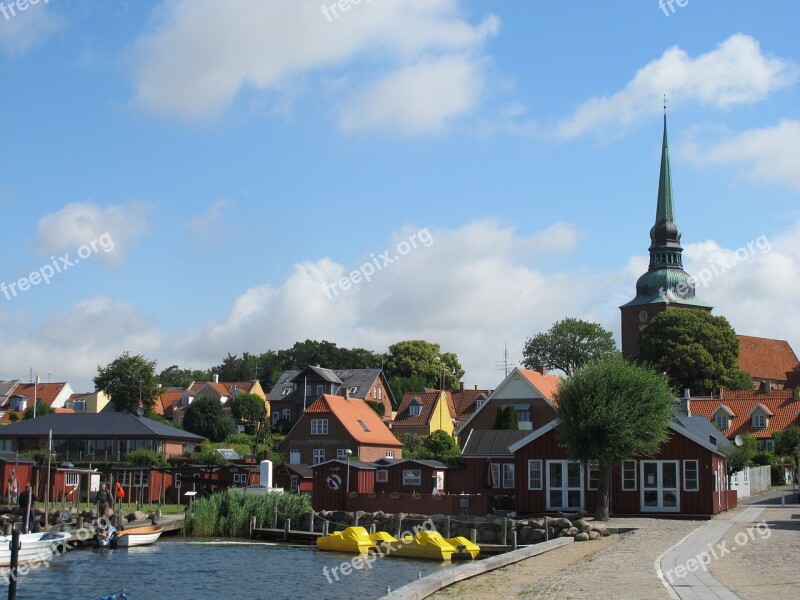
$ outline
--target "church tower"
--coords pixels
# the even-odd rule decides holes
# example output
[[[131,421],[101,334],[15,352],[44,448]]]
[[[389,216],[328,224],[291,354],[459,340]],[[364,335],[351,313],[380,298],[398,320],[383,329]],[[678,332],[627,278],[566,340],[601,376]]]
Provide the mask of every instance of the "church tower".
[[[639,330],[657,314],[665,310],[691,308],[711,311],[712,307],[696,296],[694,279],[683,270],[682,260],[681,233],[675,221],[665,113],[659,183],[655,223],[650,231],[651,243],[649,249],[650,258],[648,270],[637,281],[635,298],[621,307],[621,336],[623,356],[627,359],[637,358],[639,352]]]

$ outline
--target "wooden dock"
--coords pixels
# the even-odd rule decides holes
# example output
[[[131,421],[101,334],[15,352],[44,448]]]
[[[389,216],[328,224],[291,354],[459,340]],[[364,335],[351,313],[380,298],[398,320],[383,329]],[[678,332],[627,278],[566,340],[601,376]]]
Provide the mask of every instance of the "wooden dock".
[[[273,528],[254,528],[252,531],[252,537],[265,540],[272,541],[303,543],[311,545],[315,545],[317,539],[322,536],[323,533],[298,530],[292,530]]]

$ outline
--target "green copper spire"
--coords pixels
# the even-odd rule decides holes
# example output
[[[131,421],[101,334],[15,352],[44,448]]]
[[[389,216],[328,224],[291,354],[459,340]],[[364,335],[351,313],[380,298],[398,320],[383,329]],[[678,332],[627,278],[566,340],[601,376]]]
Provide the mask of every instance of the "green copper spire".
[[[662,221],[675,221],[674,214],[674,208],[672,194],[671,176],[667,136],[666,115],[665,113],[664,120],[662,148],[657,206],[656,219],[656,224]]]

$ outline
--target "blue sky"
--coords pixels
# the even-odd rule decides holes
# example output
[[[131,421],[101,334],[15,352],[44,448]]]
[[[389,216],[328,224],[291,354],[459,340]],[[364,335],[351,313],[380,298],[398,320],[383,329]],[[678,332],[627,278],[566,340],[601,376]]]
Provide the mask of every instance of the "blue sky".
[[[207,368],[229,353],[284,348],[307,337],[380,351],[402,339],[428,338],[462,358],[467,385],[496,386],[505,342],[512,362],[520,361],[523,341],[566,315],[595,320],[619,334],[619,306],[633,297],[635,280],[644,270],[655,206],[662,122],[661,97],[666,94],[677,220],[683,232],[687,269],[706,278],[697,291],[741,333],[786,339],[799,349],[800,193],[800,49],[794,29],[800,15],[797,2],[668,3],[648,2],[491,2],[447,0],[364,0],[332,15],[334,3],[304,0],[125,2],[43,0],[22,10],[6,0],[0,10],[0,127],[0,207],[3,217],[0,310],[0,378],[26,378],[30,368],[88,390],[97,368],[127,349],[157,360],[159,365]],[[68,252],[72,260],[83,246],[86,259],[43,281],[29,277]],[[381,265],[367,282],[349,274],[363,264]],[[323,287],[344,278],[349,289]],[[388,249],[392,263],[376,262]]]

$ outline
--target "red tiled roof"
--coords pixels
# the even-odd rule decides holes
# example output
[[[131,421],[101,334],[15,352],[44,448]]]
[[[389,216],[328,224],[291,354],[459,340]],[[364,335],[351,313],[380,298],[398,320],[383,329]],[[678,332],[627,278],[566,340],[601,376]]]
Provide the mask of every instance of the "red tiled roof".
[[[789,372],[800,371],[800,362],[787,341],[766,338],[738,335],[739,343],[739,354],[738,365],[754,379],[761,379],[783,381],[789,380]]]
[[[408,392],[404,395],[399,406],[394,420],[394,424],[402,426],[423,426],[428,423],[432,415],[433,410],[441,392],[426,392],[422,393]],[[410,415],[410,407],[412,400],[416,400],[421,406],[421,410],[419,415]]]
[[[167,390],[162,392],[156,399],[153,409],[155,413],[163,416],[173,414],[173,404],[181,399],[183,392],[182,390]]]
[[[461,420],[466,420],[475,410],[476,401],[479,396],[486,398],[491,394],[491,390],[464,389],[459,391],[452,392],[454,413],[453,414],[454,418]]]
[[[555,405],[557,405],[556,400],[556,392],[562,380],[559,376],[543,375],[537,371],[518,368],[519,372],[524,376],[542,393],[544,397]]]
[[[792,425],[800,425],[800,400],[795,399],[793,390],[774,390],[767,392],[752,390],[740,391],[722,390],[721,398],[691,398],[690,408],[693,414],[701,415],[713,422],[715,414],[720,407],[726,408],[735,415],[730,422],[730,428],[723,432],[727,438],[731,439],[738,435],[750,433],[759,439],[770,439],[776,431],[781,431]],[[767,427],[763,429],[753,429],[752,424],[751,412],[759,403],[774,415],[768,419]]]
[[[357,441],[363,444],[402,447],[402,445],[383,422],[379,416],[363,399],[355,398],[346,399],[344,396],[326,395],[321,396],[306,409],[305,413],[330,413],[341,422],[351,436]],[[366,425],[367,431],[360,425],[359,420]]]
[[[52,403],[65,386],[67,382],[51,383],[44,384],[40,382],[36,390],[37,402],[44,402],[50,406]],[[28,396],[31,406],[34,400],[35,384],[31,383],[27,384],[19,384],[14,390],[11,396]]]

